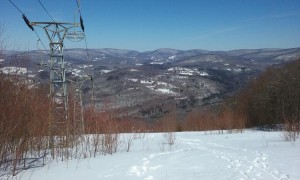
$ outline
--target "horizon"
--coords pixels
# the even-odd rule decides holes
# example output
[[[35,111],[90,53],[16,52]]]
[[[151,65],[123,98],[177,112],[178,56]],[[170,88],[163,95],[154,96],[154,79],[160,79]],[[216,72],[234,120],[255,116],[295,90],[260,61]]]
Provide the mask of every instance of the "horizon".
[[[200,49],[210,51],[226,51],[242,49],[256,49],[275,48],[284,49],[300,47],[300,25],[298,22],[300,15],[300,2],[296,0],[285,1],[273,0],[257,0],[240,2],[239,0],[227,1],[201,1],[191,0],[187,2],[179,0],[166,0],[162,1],[156,0],[151,1],[141,0],[129,0],[119,1],[114,0],[110,1],[81,1],[80,8],[86,30],[86,38],[89,49],[101,49],[109,47],[116,49],[126,49],[141,52],[153,51],[162,47],[183,50]],[[9,40],[13,47],[24,47],[24,49],[43,49],[42,45],[37,43],[38,38],[26,25],[17,9],[7,0],[3,2],[0,8],[0,24],[4,24],[5,34],[9,35]],[[51,18],[37,2],[31,1],[25,3],[20,0],[11,0],[27,16],[30,21],[47,21],[51,22],[52,17],[56,21],[61,21],[74,22],[74,12],[76,12],[76,22],[79,18],[75,1],[60,2],[56,1],[41,1],[51,16]],[[84,42],[72,43],[65,40],[66,49],[75,48],[85,48]],[[48,48],[48,43],[45,35],[41,28],[35,27],[36,31],[47,48]]]
[[[159,50],[165,50],[163,49],[170,50],[187,51],[199,50],[213,52],[228,52],[232,51],[249,50],[277,50],[294,49],[299,49],[300,47],[299,45],[299,47],[283,48],[263,48],[249,49],[243,48],[245,49],[239,49],[221,50],[216,50],[198,49],[183,49],[165,48],[159,48],[151,50],[144,51],[140,51],[133,49],[123,49],[107,47],[101,48],[87,48],[89,50],[123,50],[134,51],[140,53],[151,52]],[[47,49],[35,49],[23,50],[8,49],[2,51],[16,51],[20,52],[33,51],[47,51]],[[65,49],[66,50],[78,49],[82,50],[86,50],[87,49],[83,47],[74,47]]]

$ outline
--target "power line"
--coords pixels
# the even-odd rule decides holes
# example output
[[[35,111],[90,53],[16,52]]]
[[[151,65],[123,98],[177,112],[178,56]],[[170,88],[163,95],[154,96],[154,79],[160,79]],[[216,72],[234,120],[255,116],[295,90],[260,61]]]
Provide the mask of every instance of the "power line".
[[[80,17],[80,23],[82,31],[84,32],[85,46],[86,51],[88,60],[89,60],[89,66],[91,65],[91,61],[89,52],[87,42],[85,31],[85,30],[82,17],[81,13],[79,0],[75,0],[76,2]]]
[[[47,49],[44,44],[39,35],[36,31],[34,31],[37,37],[38,37],[38,41],[40,41],[45,50],[48,55],[49,53]]]
[[[77,5],[80,16],[81,16],[81,13],[79,0],[75,0]]]
[[[33,31],[34,31],[34,29],[32,25],[31,26],[30,22],[23,12],[10,0],[9,1],[22,15],[22,17],[25,22],[29,28]]]
[[[12,5],[23,15],[24,13],[10,0],[9,0]]]
[[[49,54],[46,47],[45,46],[39,35],[35,30],[26,16],[20,9],[21,8],[18,8],[16,4],[15,4],[10,0],[9,1],[22,15],[22,17],[25,22],[30,29],[35,32],[36,36],[38,37],[38,41],[42,41],[41,42],[47,54]]]
[[[80,7],[79,0],[76,0],[76,2],[80,16],[80,23],[82,31],[84,32],[85,30],[83,22],[83,19],[81,13]]]
[[[87,55],[87,57],[89,61],[89,66],[91,62],[91,61],[88,47],[87,42],[86,34],[84,32],[84,38],[85,36],[84,40],[85,38],[85,47]]]
[[[10,0],[9,1],[22,15],[22,17],[27,25],[31,30],[35,32],[36,36],[38,37],[38,41],[40,41],[47,54],[49,54],[45,45],[37,32],[33,27],[28,19],[25,15],[16,4],[15,4]],[[84,30],[85,30],[84,28],[83,21],[80,9],[80,5],[79,0],[76,0],[77,7],[80,15],[80,21],[81,29],[83,30],[85,39],[85,46],[88,62],[89,60],[89,67],[91,65],[91,61],[88,46],[86,36]],[[45,7],[41,1],[39,0],[37,0],[38,2],[42,7],[47,14],[52,20],[54,23],[55,21],[49,12]]]
[[[47,10],[40,0],[37,0],[42,7],[48,15],[52,20],[54,23],[55,21],[48,11]]]
[[[88,47],[87,40],[86,36],[85,29],[82,17],[82,14],[81,13],[79,0],[75,0],[76,2],[80,17],[80,23],[82,31],[84,32],[85,46],[86,51],[88,60],[89,62],[90,74],[91,72],[90,76],[92,84],[92,98],[94,98],[94,84],[93,77],[92,73],[91,60]]]

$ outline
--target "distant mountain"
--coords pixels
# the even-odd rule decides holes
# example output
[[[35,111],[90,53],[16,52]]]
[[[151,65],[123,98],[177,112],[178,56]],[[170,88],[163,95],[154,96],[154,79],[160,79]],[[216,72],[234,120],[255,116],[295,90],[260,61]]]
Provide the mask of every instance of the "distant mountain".
[[[161,49],[156,49],[158,50],[144,52],[139,55],[139,58],[144,58],[153,60],[157,59],[155,60],[164,59],[168,59],[168,58],[181,53],[185,51],[174,49],[163,48]]]
[[[288,60],[295,57],[299,57],[300,55],[300,48],[291,48],[289,49],[261,49],[243,50],[238,50],[228,51],[227,53],[228,55],[241,57],[249,59],[258,60]]]
[[[166,48],[163,48],[152,51],[140,52],[132,50],[122,49],[105,48],[101,49],[87,49],[76,48],[72,49],[65,49],[65,61],[88,61],[87,54],[89,54],[90,58],[94,60],[108,60],[121,61],[125,59],[128,60],[134,60],[137,62],[162,61],[166,62],[173,61],[193,61],[193,59],[199,61],[221,61],[223,58],[228,59],[238,59],[242,60],[263,61],[287,61],[296,58],[300,56],[300,48],[280,49],[245,49],[226,51],[210,51],[198,49],[188,50],[182,50]],[[29,52],[30,57],[34,60],[38,61],[42,58],[50,59],[47,56],[45,51],[38,50],[34,50]],[[11,55],[12,54],[18,54],[18,51],[5,51],[5,54]]]

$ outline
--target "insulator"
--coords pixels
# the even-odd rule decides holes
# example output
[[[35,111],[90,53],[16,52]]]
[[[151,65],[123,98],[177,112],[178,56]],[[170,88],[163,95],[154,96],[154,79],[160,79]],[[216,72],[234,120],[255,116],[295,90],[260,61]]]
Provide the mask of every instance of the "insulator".
[[[80,15],[80,23],[82,31],[84,32],[84,28],[85,30],[82,17]]]
[[[67,39],[68,39],[72,41],[76,42],[80,41],[85,38],[85,36],[84,32],[80,31],[80,32],[78,31],[75,31],[67,33],[67,37],[66,35]]]
[[[30,22],[27,17],[23,14],[22,13],[22,17],[29,28],[33,31],[34,31],[34,29],[32,25],[31,26]]]

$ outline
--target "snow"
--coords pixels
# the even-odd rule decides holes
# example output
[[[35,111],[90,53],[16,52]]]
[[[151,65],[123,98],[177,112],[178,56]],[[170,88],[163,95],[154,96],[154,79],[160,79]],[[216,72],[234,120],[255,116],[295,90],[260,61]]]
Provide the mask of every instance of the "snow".
[[[209,76],[208,73],[204,72],[200,72],[196,69],[192,69],[179,67],[173,67],[168,69],[167,70],[167,71],[171,71],[176,72],[180,75],[189,76],[195,75],[197,74],[201,76]]]
[[[174,60],[176,57],[176,55],[172,55],[174,56],[171,56],[167,59],[171,60]]]
[[[5,60],[4,59],[0,59],[0,63],[3,63]]]
[[[234,71],[239,73],[243,71],[242,70],[241,68],[237,69],[233,69]]]
[[[164,94],[177,94],[175,93],[169,89],[165,88],[158,88],[155,90]]]
[[[157,82],[158,85],[162,85],[167,86],[168,84],[164,82],[160,81]]]
[[[81,65],[77,67],[85,69],[88,68],[93,67],[93,65]]]
[[[138,79],[132,78],[128,78],[127,80],[134,82],[138,82]]]
[[[71,70],[72,75],[77,76],[79,76],[82,71],[78,69],[75,68]]]
[[[178,76],[174,76],[178,79],[187,79],[188,77],[187,76],[179,75]]]
[[[167,69],[167,71],[173,71],[177,70],[177,67],[175,67]]]
[[[108,73],[113,71],[111,70],[102,70],[99,72],[104,73]]]
[[[99,155],[94,158],[78,160],[74,159],[65,162],[59,161],[53,161],[45,166],[27,169],[17,175],[16,179],[47,180],[64,180],[69,179],[76,180],[87,179],[124,180],[159,180],[163,179],[174,180],[197,180],[201,179],[210,180],[218,179],[243,180],[249,179],[264,180],[285,180],[300,179],[300,145],[299,138],[295,143],[283,141],[282,136],[282,132],[273,132],[248,130],[243,133],[229,134],[230,133],[220,134],[216,131],[210,132],[186,132],[176,133],[174,145],[168,145],[167,140],[168,134],[164,133],[148,133],[134,140],[130,152],[124,150],[125,146],[124,137],[133,136],[133,134],[122,134],[118,152],[113,155]]]
[[[188,99],[188,97],[178,97],[180,98],[175,98],[175,100],[179,100]]]
[[[199,75],[202,76],[209,76],[209,74],[205,72],[199,72]]]
[[[172,88],[176,88],[176,86],[167,83],[162,81],[145,80],[143,80],[139,81],[143,84],[147,84],[146,86],[147,88],[152,90],[158,93],[167,94],[178,95],[178,93],[173,92],[173,91],[169,89]]]
[[[138,70],[136,69],[131,69],[128,71],[133,72],[138,72]]]
[[[164,62],[160,62],[154,61],[155,62],[151,62],[150,64],[155,65],[160,65],[164,64]]]
[[[179,73],[177,74],[184,75],[192,75],[196,72],[193,70],[188,68],[174,67],[175,68],[170,68],[166,70],[169,71],[175,71]]]
[[[185,75],[190,76],[194,74],[191,72],[185,72],[183,71],[178,74],[182,75]]]
[[[141,80],[141,83],[144,84],[152,84],[156,81],[148,80]]]
[[[4,74],[10,74],[23,75],[27,73],[27,68],[17,67],[13,67],[14,66],[10,67],[6,67],[0,68],[0,72],[2,72]]]
[[[33,78],[37,75],[33,74],[28,74],[29,79],[30,78]]]
[[[157,85],[166,87],[171,88],[177,88],[177,87],[171,84],[161,81],[157,81],[157,83],[156,81]]]

